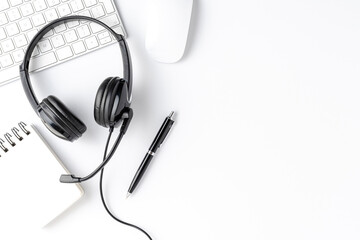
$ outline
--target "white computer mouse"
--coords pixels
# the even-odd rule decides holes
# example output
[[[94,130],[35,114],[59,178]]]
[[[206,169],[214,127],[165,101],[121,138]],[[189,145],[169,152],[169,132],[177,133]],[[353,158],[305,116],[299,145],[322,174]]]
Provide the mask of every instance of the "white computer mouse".
[[[153,59],[159,62],[166,63],[174,63],[180,60],[184,53],[188,36],[193,4],[193,0],[148,0],[147,28],[146,32],[145,43],[146,50]]]

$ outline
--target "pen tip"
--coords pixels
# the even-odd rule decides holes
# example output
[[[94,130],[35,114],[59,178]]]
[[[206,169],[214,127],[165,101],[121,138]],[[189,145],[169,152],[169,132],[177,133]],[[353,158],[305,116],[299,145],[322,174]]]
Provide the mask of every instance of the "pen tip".
[[[172,117],[173,117],[175,112],[173,111],[172,111],[169,116],[170,119],[172,119]]]
[[[131,194],[129,191],[126,196],[126,200]]]

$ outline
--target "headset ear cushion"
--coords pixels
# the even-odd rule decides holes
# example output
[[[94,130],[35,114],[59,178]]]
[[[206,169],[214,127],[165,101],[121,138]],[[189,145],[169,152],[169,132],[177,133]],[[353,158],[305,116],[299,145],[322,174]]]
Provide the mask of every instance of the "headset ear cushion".
[[[106,88],[108,84],[113,78],[114,77],[108,77],[103,81],[99,87],[95,98],[94,109],[94,118],[96,122],[100,125],[105,127],[104,125],[101,108],[102,101],[104,94]]]
[[[51,132],[58,137],[69,141],[73,141],[78,138],[77,137],[73,130],[71,130],[69,126],[65,124],[58,114],[55,114],[56,110],[53,109],[51,104],[49,103],[47,99],[45,99],[39,104],[40,108],[38,109],[39,115],[41,119],[44,124],[50,131]]]
[[[130,105],[128,101],[128,89],[126,81],[117,77],[112,87],[109,85],[110,89],[104,99],[105,102],[103,111],[105,123],[108,126],[117,127],[119,123],[120,124],[122,117],[123,114],[127,107],[131,106]]]
[[[49,96],[49,97],[43,100],[43,102],[47,107],[55,116],[58,119],[68,128],[76,135],[76,139],[82,136],[82,135],[86,130],[87,129],[84,123],[71,112],[59,99],[54,96]]]
[[[119,93],[120,78],[116,77],[114,77],[114,79],[109,82],[104,92],[101,105],[101,114],[103,121],[104,125],[107,127],[114,126],[115,123],[112,120],[114,119],[112,115],[116,113],[115,112],[114,106],[116,108],[119,102],[117,96],[119,96],[120,92]]]

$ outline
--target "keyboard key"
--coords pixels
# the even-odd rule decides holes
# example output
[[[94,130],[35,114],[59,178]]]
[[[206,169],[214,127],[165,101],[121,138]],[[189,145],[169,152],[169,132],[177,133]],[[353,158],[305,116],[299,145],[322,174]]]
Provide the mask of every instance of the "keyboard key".
[[[91,15],[89,11],[87,10],[84,11],[77,14],[83,16],[91,17]],[[81,21],[81,23],[85,23],[87,21]]]
[[[77,27],[77,31],[78,33],[80,38],[83,38],[90,35],[90,31],[87,25],[84,25],[82,26],[78,28]]]
[[[53,35],[54,34],[53,30],[49,30],[43,37],[44,38],[48,38],[48,37]]]
[[[22,35],[19,35],[15,37],[14,38],[15,45],[19,48],[20,47],[27,45],[27,43],[28,43],[26,38],[24,34],[20,34]]]
[[[1,40],[6,38],[6,34],[3,28],[0,28],[0,40]]]
[[[51,7],[59,4],[61,2],[58,0],[48,0],[48,4],[50,8]]]
[[[69,43],[77,40],[78,38],[74,30],[71,30],[65,33],[64,34],[65,37],[67,42]]]
[[[64,5],[60,5],[58,8],[58,10],[60,17],[61,17],[71,14],[71,12],[70,8],[68,4],[62,4]]]
[[[40,51],[39,51],[37,46],[36,45],[32,53],[31,57],[34,57],[40,54]]]
[[[51,9],[45,12],[45,16],[48,22],[50,22],[58,18],[58,15],[55,9]]]
[[[126,37],[125,31],[124,30],[121,25],[120,25],[116,27],[112,27],[113,30],[117,33],[122,35]]]
[[[30,15],[34,13],[34,11],[30,3],[26,3],[28,4],[25,4],[20,7],[22,15],[25,16],[26,16]]]
[[[75,0],[71,2],[71,5],[73,12],[77,12],[83,9],[84,9],[84,8],[83,4],[81,0]]]
[[[68,28],[72,28],[79,25],[80,24],[79,21],[71,21],[67,23]]]
[[[98,38],[101,39],[109,36],[109,32],[108,31],[104,31],[104,32],[98,34]]]
[[[1,12],[0,13],[0,26],[5,24],[8,23],[7,17],[6,17],[5,13]]]
[[[46,4],[44,0],[34,0],[33,3],[34,7],[36,11],[41,11],[45,9],[46,9]]]
[[[86,17],[91,17],[90,11],[88,10],[86,10],[81,12],[77,15],[88,16]]]
[[[86,49],[84,43],[81,41],[74,43],[72,46],[75,53],[75,54],[79,54],[83,52],[85,52]]]
[[[100,42],[102,45],[107,43],[111,42],[111,37],[106,37],[101,39],[100,38]]]
[[[90,23],[90,27],[93,33],[96,33],[101,31],[104,30],[104,29],[105,28],[100,25],[96,23]]]
[[[48,66],[57,62],[57,60],[54,53],[53,52],[49,52],[49,53],[42,55],[32,59],[32,60],[29,67],[30,71],[36,70]]]
[[[105,14],[105,13],[102,6],[100,4],[99,6],[92,8],[91,11],[93,15],[94,18],[98,18],[104,16]]]
[[[4,52],[8,52],[14,49],[14,45],[11,39],[9,39],[5,40],[5,41],[1,43],[2,48]]]
[[[2,11],[9,8],[10,7],[7,1],[2,1],[4,0],[0,1],[0,11]]]
[[[101,19],[100,20],[109,26],[112,27],[119,24],[120,23],[117,16],[114,14],[109,16],[108,16]]]
[[[15,35],[19,33],[19,30],[16,23],[11,23],[13,24],[10,24],[6,26],[6,30],[9,36],[11,36]]]
[[[57,35],[51,39],[52,42],[54,47],[57,48],[64,45],[65,43],[64,39],[63,39],[62,35]]]
[[[20,13],[17,8],[14,8],[12,9],[7,12],[8,14],[9,19],[10,21],[14,21],[21,18],[21,17]]]
[[[19,21],[19,26],[21,30],[22,31],[26,31],[32,28],[32,26],[31,22],[29,18],[26,18],[26,19]]]
[[[84,0],[86,7],[89,7],[94,5],[98,2],[95,0]]]
[[[63,60],[72,56],[73,56],[72,50],[71,50],[70,46],[65,46],[67,47],[64,47],[56,51],[57,53],[58,58],[61,60]]]
[[[52,48],[52,47],[49,40],[45,39],[47,40],[40,41],[38,44],[39,47],[41,52],[43,52],[43,53],[51,50]]]
[[[22,0],[10,0],[10,2],[12,6],[16,6],[22,3]]]
[[[59,25],[54,28],[56,33],[59,33],[65,31],[67,29],[65,25],[66,24],[61,24]]]
[[[28,32],[27,33],[28,39],[31,41],[36,34],[37,34],[38,30],[34,29],[35,30],[32,30]]]
[[[3,83],[13,79],[19,77],[19,66],[17,65],[10,67],[6,69],[1,69],[0,73],[0,77],[1,83]],[[6,79],[6,81],[3,81],[3,79]]]
[[[4,66],[4,68],[9,66],[13,64],[13,61],[10,55],[9,54],[5,54],[7,55],[0,56],[0,63],[3,68]]]
[[[107,13],[111,13],[115,11],[115,10],[111,2],[111,0],[99,0],[99,2],[103,3],[106,11]]]
[[[38,27],[36,26],[40,26],[44,24],[45,24],[45,20],[42,14],[43,13],[39,13],[39,14],[32,16],[32,18],[34,25],[34,26]]]
[[[20,62],[22,62],[24,58],[24,51],[21,49],[14,51],[13,54],[14,61],[17,63]]]
[[[97,40],[95,36],[93,36],[85,40],[86,45],[88,49],[92,49],[98,46],[99,45]]]

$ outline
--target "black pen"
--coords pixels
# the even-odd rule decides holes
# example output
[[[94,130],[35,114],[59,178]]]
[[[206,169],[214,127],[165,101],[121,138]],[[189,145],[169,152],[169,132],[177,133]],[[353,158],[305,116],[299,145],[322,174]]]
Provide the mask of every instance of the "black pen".
[[[129,197],[132,193],[138,184],[146,170],[157,150],[157,149],[161,147],[161,145],[171,129],[174,122],[173,118],[174,114],[174,111],[172,111],[169,116],[165,119],[161,127],[151,145],[143,160],[136,173],[132,181],[128,190],[127,197]]]

